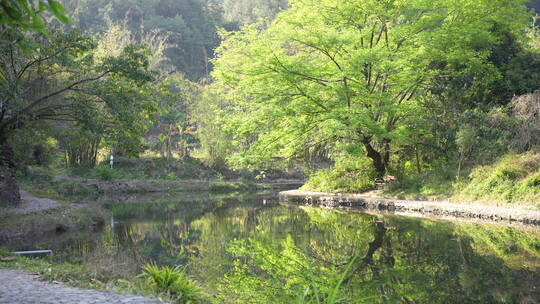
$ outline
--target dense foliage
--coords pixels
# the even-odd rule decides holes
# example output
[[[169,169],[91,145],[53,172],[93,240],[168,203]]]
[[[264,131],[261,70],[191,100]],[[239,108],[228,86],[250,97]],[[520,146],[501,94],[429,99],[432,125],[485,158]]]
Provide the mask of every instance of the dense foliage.
[[[518,39],[527,19],[524,6],[515,1],[501,1],[494,5],[490,2],[474,1],[439,2],[407,1],[397,2],[363,1],[360,5],[353,1],[344,1],[337,6],[335,2],[313,1],[294,1],[291,8],[284,12],[266,29],[253,26],[231,35],[221,44],[214,74],[227,97],[233,111],[229,125],[234,127],[237,139],[249,145],[249,150],[241,155],[242,160],[251,163],[277,156],[289,158],[307,147],[324,145],[328,148],[358,156],[363,149],[381,177],[386,171],[391,154],[416,143],[416,139],[426,132],[426,107],[424,101],[430,94],[430,90],[440,78],[451,79],[470,78],[466,86],[486,85],[495,80],[498,73],[496,66],[489,61],[489,57],[502,40],[500,29]],[[478,11],[488,12],[479,17]]]
[[[146,191],[238,191],[262,186],[254,181],[307,177],[302,190],[333,192],[357,192],[380,190],[374,194],[413,199],[439,199],[493,204],[508,203],[540,208],[540,17],[526,7],[540,8],[538,1],[512,0],[13,0],[0,2],[0,213],[0,221],[10,230],[16,231],[20,218],[3,212],[5,206],[20,205],[19,181],[35,193],[58,198],[84,193]],[[50,280],[85,281],[90,287],[105,288],[114,284],[179,303],[449,303],[519,303],[539,298],[538,281],[539,240],[536,231],[336,211],[274,203],[266,199],[251,201],[202,193],[198,199],[151,196],[150,203],[110,204],[111,227],[70,248],[90,265],[56,265],[19,259],[14,263],[28,263]],[[74,212],[92,224],[91,204]],[[58,211],[58,221],[77,222],[65,217],[68,203]],[[143,271],[131,282],[123,280]]]
[[[470,175],[476,166],[489,166],[509,153],[527,153],[539,145],[538,96],[540,85],[540,35],[536,22],[522,0],[480,1],[370,1],[336,1],[184,0],[178,1],[150,0],[108,1],[66,0],[33,2],[19,1],[3,6],[2,83],[3,107],[0,125],[4,146],[3,161],[11,170],[27,166],[92,167],[111,155],[128,157],[151,156],[170,160],[198,158],[208,167],[229,176],[230,170],[251,170],[250,176],[264,177],[276,169],[302,172],[312,175],[305,188],[312,190],[357,192],[372,189],[397,177],[398,182],[386,188],[392,193],[427,180],[439,183],[436,193],[449,184],[465,183],[476,175]],[[14,173],[3,179],[14,185]]]
[[[260,18],[270,18],[287,6],[285,1],[261,1],[249,0],[245,1],[193,0],[170,1],[162,0],[123,0],[119,1],[97,0],[63,0],[64,5],[70,11],[75,25],[92,34],[100,34],[107,30],[111,23],[122,23],[130,31],[140,38],[147,32],[167,33],[167,47],[164,53],[174,68],[186,74],[189,79],[197,80],[207,76],[212,68],[209,59],[213,58],[213,49],[219,45],[218,27],[222,27],[232,30],[237,30],[240,25],[256,21]]]

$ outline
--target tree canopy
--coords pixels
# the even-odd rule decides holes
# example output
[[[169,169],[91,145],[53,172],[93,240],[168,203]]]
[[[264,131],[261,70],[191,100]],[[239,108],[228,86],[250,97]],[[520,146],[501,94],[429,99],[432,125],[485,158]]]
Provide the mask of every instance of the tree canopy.
[[[26,43],[40,46],[24,50],[12,44],[5,45],[0,48],[0,68],[3,72],[3,77],[0,83],[0,92],[3,97],[0,103],[0,149],[2,153],[0,165],[14,168],[13,158],[9,142],[20,129],[33,129],[37,134],[44,126],[37,124],[44,121],[62,122],[59,131],[64,129],[68,136],[79,139],[75,147],[70,143],[68,148],[72,164],[94,164],[100,140],[119,143],[126,151],[136,151],[141,148],[140,142],[148,127],[148,121],[156,110],[156,105],[147,84],[154,80],[155,74],[149,70],[148,52],[145,47],[128,44],[116,54],[100,53],[95,39],[82,35],[77,31],[65,31],[51,28],[48,34],[37,32],[27,34]],[[18,188],[13,184],[4,193],[18,192]],[[84,133],[87,137],[80,137]]]
[[[488,60],[493,48],[500,43],[502,38],[496,27],[518,37],[528,18],[525,7],[521,1],[423,1],[419,0],[397,1],[304,1],[292,1],[291,8],[282,13],[266,28],[260,24],[247,27],[240,32],[229,34],[217,51],[216,68],[213,74],[233,109],[227,124],[236,131],[236,140],[250,148],[239,156],[239,161],[247,164],[260,162],[276,156],[289,157],[308,146],[324,144],[342,151],[365,151],[379,175],[385,173],[391,152],[410,141],[413,133],[421,132],[422,99],[427,93],[427,89],[434,78],[466,75],[473,81],[489,82],[498,78],[498,71]]]

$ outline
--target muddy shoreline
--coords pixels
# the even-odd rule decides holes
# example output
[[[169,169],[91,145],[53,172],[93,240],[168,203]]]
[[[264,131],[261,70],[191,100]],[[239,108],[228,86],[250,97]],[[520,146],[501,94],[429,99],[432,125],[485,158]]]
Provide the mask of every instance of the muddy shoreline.
[[[280,201],[285,202],[313,206],[331,208],[351,208],[369,211],[378,211],[392,214],[410,216],[419,216],[449,219],[458,219],[479,220],[485,222],[492,222],[512,224],[521,224],[540,228],[540,210],[513,209],[494,206],[459,204],[444,202],[406,200],[372,197],[358,194],[336,194],[317,192],[310,192],[298,190],[288,190],[279,193]]]
[[[8,208],[0,209],[0,244],[4,242],[31,237],[36,238],[36,237],[69,231],[76,231],[86,229],[92,229],[102,226],[110,214],[100,206],[95,205],[73,204],[62,204],[56,201],[44,198],[38,198],[24,191],[21,191],[22,204],[14,208]]]

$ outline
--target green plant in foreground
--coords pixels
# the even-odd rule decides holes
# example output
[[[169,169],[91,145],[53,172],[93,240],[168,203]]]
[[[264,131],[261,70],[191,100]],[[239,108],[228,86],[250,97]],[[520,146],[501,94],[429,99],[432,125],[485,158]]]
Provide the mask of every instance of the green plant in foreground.
[[[175,267],[166,266],[160,267],[155,264],[148,264],[143,267],[144,275],[147,279],[148,283],[159,293],[167,294],[171,299],[178,303],[191,303],[195,304],[200,303],[211,303],[211,299],[204,291],[197,282],[189,278],[186,272],[186,268],[177,266]]]

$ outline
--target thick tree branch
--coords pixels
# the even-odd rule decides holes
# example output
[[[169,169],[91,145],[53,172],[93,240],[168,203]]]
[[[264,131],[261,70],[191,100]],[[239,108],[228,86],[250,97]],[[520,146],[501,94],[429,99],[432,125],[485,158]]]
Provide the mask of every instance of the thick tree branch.
[[[18,76],[16,76],[18,80],[19,79],[23,76],[27,69],[28,69],[34,65],[36,64],[40,64],[40,63],[50,59],[58,55],[64,51],[65,51],[66,48],[64,47],[65,48],[60,48],[54,53],[48,56],[38,58],[28,63],[17,73],[14,74]]]
[[[55,96],[59,95],[74,88],[79,85],[89,82],[98,80],[104,77],[113,71],[109,70],[94,77],[86,78],[80,80],[73,83],[68,86],[37,99],[16,113],[8,120],[4,122],[0,125],[0,132],[19,120],[20,117],[24,115],[29,113],[33,108]]]

